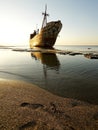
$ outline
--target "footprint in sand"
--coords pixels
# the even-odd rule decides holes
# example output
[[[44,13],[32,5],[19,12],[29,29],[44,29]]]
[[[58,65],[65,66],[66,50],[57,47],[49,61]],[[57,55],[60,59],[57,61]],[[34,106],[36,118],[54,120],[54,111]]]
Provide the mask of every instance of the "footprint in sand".
[[[51,102],[50,101],[49,107],[45,110],[48,110],[46,111],[52,114],[54,114],[60,116],[65,115],[63,111],[59,110],[56,105],[57,104],[55,104]],[[66,117],[68,117],[67,114]]]
[[[24,107],[29,107],[33,109],[41,108],[45,107],[41,104],[32,104],[25,102],[23,103],[19,106]]]
[[[23,130],[30,127],[33,129],[36,125],[37,124],[36,121],[33,121],[29,122],[19,127],[19,130]]]
[[[22,107],[27,107],[33,109],[43,108],[41,110],[44,112],[46,112],[54,116],[55,114],[55,116],[61,118],[59,117],[66,119],[66,120],[70,120],[70,117],[67,115],[62,111],[57,109],[56,104],[55,104],[52,102],[49,103],[49,106],[45,106],[41,104],[33,104],[25,102],[20,105]]]
[[[27,129],[30,130],[28,129],[33,130],[56,130],[51,126],[42,121],[32,121],[30,122],[29,122],[19,127],[19,130],[25,130]]]
[[[51,102],[47,105],[45,106],[41,104],[37,103],[39,104],[35,103],[37,104],[34,104],[26,102],[24,102],[19,106],[23,107],[27,107],[35,110],[39,108],[41,108],[42,113],[43,112],[46,112],[54,117],[54,116],[58,119],[67,121],[71,121],[71,117],[70,116],[65,114],[62,110],[59,110],[56,104],[52,102]],[[30,122],[29,122],[25,124],[20,127],[19,126],[19,130],[24,130],[30,128],[28,129],[36,130],[34,129],[39,130],[56,130],[53,128],[50,129],[51,125],[50,127],[47,123],[46,125],[46,122],[36,121],[32,121]],[[67,126],[70,130],[74,130],[74,128]]]

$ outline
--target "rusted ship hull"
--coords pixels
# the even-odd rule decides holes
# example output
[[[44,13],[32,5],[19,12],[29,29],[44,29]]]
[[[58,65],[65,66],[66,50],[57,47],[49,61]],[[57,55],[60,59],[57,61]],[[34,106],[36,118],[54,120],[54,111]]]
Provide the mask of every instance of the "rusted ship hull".
[[[62,27],[62,25],[61,21],[55,21],[47,23],[47,25],[43,28],[41,29],[40,33],[33,35],[35,34],[31,34],[30,37],[30,46],[31,48],[36,47],[53,47],[53,46],[55,43],[58,35]]]

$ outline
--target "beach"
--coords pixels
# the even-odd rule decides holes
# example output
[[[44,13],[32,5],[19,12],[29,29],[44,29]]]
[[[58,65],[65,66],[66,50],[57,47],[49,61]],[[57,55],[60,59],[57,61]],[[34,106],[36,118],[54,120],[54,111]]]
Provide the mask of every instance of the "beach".
[[[86,102],[84,102],[70,98],[66,98],[60,97],[38,87],[38,86],[28,83],[16,80],[12,80],[0,79],[0,130],[97,130],[98,128],[98,105],[93,105]]]
[[[98,16],[98,0],[54,0],[43,0],[39,1],[29,0],[0,0],[0,11],[1,15],[0,24],[0,66],[0,130],[98,130]]]

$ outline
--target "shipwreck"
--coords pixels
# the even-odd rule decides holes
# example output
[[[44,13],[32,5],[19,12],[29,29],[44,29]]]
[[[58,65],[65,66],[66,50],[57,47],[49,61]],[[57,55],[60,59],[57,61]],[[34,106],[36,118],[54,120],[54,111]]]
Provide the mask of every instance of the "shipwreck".
[[[30,33],[30,41],[29,39],[30,46],[31,48],[36,47],[53,47],[56,41],[58,35],[61,30],[62,26],[62,24],[60,20],[56,21],[47,22],[47,16],[49,16],[49,14],[47,14],[47,4],[45,7],[45,12],[41,14],[44,15],[42,23],[42,26],[39,32],[39,30],[36,31],[35,29],[34,31],[31,35]]]

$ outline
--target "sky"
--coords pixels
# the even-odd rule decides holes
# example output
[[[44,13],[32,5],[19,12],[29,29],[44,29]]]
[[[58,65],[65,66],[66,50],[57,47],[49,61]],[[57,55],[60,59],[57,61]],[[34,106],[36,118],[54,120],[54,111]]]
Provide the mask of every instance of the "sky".
[[[42,12],[44,12],[45,8],[45,4],[47,4],[47,13],[49,13],[48,22],[52,21],[61,20],[61,21],[63,25],[61,32],[60,32],[56,42],[56,45],[98,45],[98,0],[0,0],[0,45],[28,45],[29,43],[29,36],[34,30],[38,28],[40,29],[41,27],[43,16],[42,17]]]

